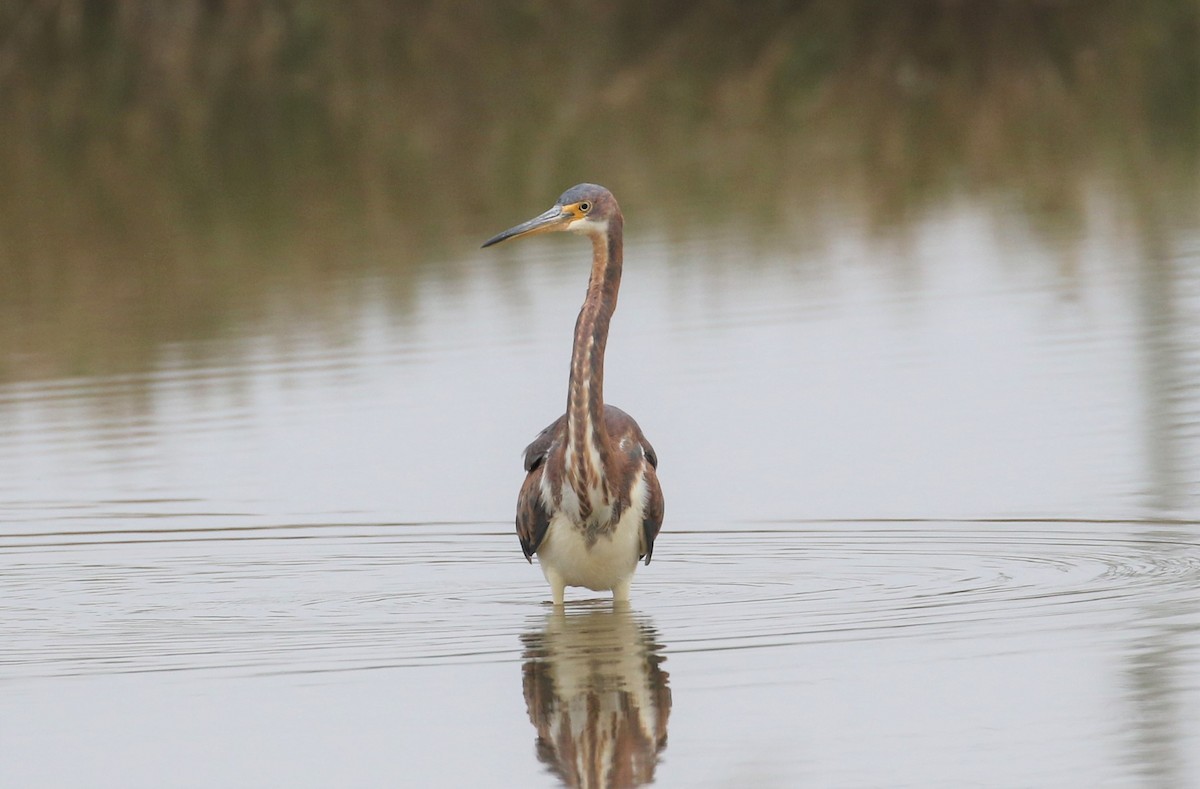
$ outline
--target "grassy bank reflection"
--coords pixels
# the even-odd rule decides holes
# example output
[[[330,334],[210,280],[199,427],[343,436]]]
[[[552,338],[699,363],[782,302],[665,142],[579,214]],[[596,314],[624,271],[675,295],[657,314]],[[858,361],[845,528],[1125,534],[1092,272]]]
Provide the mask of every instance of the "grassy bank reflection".
[[[40,2],[0,10],[7,43],[0,55],[0,179],[0,348],[0,381],[146,371],[162,364],[166,344],[206,362],[238,352],[222,340],[278,330],[276,321],[334,328],[350,294],[335,284],[379,272],[396,313],[410,311],[416,282],[460,276],[453,260],[474,246],[481,229],[505,224],[516,204],[537,205],[572,182],[591,178],[613,186],[636,225],[685,232],[718,221],[778,243],[822,244],[829,215],[882,236],[903,234],[907,221],[964,193],[1027,225],[1049,245],[1076,243],[1089,197],[1101,189],[1127,210],[1132,224],[1160,250],[1196,216],[1200,10],[1188,2],[967,4],[929,1],[891,4],[797,3],[750,11],[738,4],[384,3],[270,5]]]

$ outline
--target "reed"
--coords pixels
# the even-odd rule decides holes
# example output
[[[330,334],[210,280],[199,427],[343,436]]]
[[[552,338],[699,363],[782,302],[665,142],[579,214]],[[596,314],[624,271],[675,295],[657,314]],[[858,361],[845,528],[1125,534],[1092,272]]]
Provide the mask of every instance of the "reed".
[[[537,205],[569,183],[592,178],[611,184],[643,226],[724,221],[821,244],[819,212],[832,210],[856,217],[878,234],[902,233],[912,218],[962,193],[1020,215],[1051,237],[1080,222],[1089,193],[1099,186],[1118,197],[1154,246],[1197,211],[1200,134],[1200,8],[1193,2],[1012,2],[796,3],[473,2],[95,2],[39,0],[0,6],[0,380],[151,369],[164,343],[221,339],[231,324],[272,321],[261,294],[275,293],[317,323],[337,324],[330,284],[350,274],[383,271],[402,312],[418,278],[459,276],[451,261],[486,229],[511,220],[513,204]]]

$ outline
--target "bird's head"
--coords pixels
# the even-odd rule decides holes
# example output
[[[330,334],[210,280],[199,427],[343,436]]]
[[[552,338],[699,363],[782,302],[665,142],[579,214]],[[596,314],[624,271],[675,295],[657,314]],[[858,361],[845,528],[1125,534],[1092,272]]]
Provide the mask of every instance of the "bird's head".
[[[484,243],[481,247],[487,247],[505,240],[556,231],[568,231],[595,236],[602,236],[608,232],[610,222],[620,218],[620,210],[613,196],[605,187],[586,183],[574,186],[562,194],[554,206],[540,215],[498,234]]]

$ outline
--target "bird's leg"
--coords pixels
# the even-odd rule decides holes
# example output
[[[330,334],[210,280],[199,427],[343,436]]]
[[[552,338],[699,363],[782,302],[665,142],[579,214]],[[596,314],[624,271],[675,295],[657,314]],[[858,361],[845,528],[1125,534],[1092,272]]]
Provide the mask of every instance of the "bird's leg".
[[[615,603],[626,603],[629,601],[630,593],[631,578],[627,578],[617,583],[613,588],[613,599]]]
[[[552,600],[554,606],[559,607],[564,606],[565,588],[566,585],[560,574],[548,568],[545,574],[552,590]]]

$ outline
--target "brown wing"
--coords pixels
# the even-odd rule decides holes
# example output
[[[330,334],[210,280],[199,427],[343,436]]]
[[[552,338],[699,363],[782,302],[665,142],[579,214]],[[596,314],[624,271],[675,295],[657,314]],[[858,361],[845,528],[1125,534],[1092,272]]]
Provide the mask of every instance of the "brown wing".
[[[545,469],[545,461],[565,423],[565,413],[540,432],[524,451],[524,467],[528,474],[523,484],[518,498],[516,518],[516,530],[525,557],[530,561],[544,537],[550,521],[550,516],[541,499],[541,482]]]
[[[644,562],[647,566],[651,560],[655,540],[660,531],[664,515],[665,505],[663,496],[656,472],[654,463],[646,463],[644,467],[645,480],[648,489],[647,502],[643,517]]]
[[[614,406],[605,404],[605,420],[610,436],[619,440],[625,434],[631,435],[641,447],[643,456],[647,459],[652,467],[657,468],[658,460],[656,452],[641,430],[636,421],[624,411]],[[557,422],[546,430],[557,427]],[[559,419],[565,419],[565,415]]]
[[[531,472],[545,461],[550,449],[561,430],[566,418],[565,413],[541,431],[538,435],[524,450],[524,468],[527,472]]]
[[[605,405],[606,423],[610,436],[620,443],[624,437],[632,440],[629,446],[629,460],[627,476],[622,484],[631,485],[636,474],[644,474],[647,488],[647,499],[643,519],[643,552],[640,556],[648,565],[652,556],[654,542],[661,529],[664,513],[664,500],[656,472],[658,461],[657,454],[633,418],[615,406]]]
[[[658,458],[656,452],[651,444],[641,432],[639,427],[636,434],[639,441],[643,449],[644,455],[652,468],[657,469],[658,463]]]
[[[516,517],[516,529],[520,544],[527,561],[532,561],[532,557],[545,536],[550,520],[550,515],[546,510],[541,500],[541,481],[545,466],[540,464],[527,475],[519,494]]]

